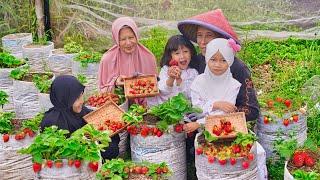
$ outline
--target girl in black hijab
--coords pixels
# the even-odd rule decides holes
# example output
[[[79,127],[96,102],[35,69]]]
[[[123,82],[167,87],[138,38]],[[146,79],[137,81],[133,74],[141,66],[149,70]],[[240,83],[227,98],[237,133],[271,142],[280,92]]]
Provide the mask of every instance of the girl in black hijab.
[[[82,117],[88,114],[91,110],[83,106],[84,102],[83,97],[83,93],[85,88],[75,77],[68,75],[64,75],[56,78],[52,83],[50,91],[50,99],[53,107],[48,110],[45,114],[43,119],[41,123],[41,130],[43,131],[45,127],[49,127],[54,125],[61,129],[69,130],[70,134],[87,124]],[[112,140],[105,152],[101,152],[101,154],[104,159],[109,159],[116,158],[119,153],[119,148],[118,146],[120,139],[119,135],[115,135]]]

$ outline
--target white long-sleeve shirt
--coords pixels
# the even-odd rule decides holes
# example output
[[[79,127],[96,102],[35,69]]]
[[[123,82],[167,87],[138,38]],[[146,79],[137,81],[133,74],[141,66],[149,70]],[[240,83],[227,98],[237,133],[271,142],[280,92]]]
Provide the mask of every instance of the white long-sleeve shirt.
[[[169,77],[168,74],[169,67],[167,66],[163,66],[160,71],[159,75],[160,81],[158,81],[158,86],[160,93],[160,95],[152,98],[148,98],[148,106],[150,107],[161,103],[167,100],[171,97],[178,95],[178,93],[183,93],[191,102],[191,92],[190,88],[191,84],[198,74],[197,70],[192,68],[189,68],[185,70],[181,70],[181,76],[182,82],[179,87],[178,85],[177,87],[176,82],[175,80],[174,83],[172,87],[167,86],[166,82]]]
[[[220,110],[214,110],[213,108],[213,104],[218,101],[225,101],[235,105],[237,96],[239,91],[239,87],[237,90],[232,90],[234,91],[228,90],[226,90],[226,95],[224,99],[209,99],[200,95],[200,92],[197,92],[193,90],[191,90],[191,98],[193,106],[195,106],[201,108],[205,114],[210,115],[217,115],[224,114],[226,113]],[[196,120],[198,123],[203,124],[205,123],[205,119],[204,118]],[[215,86],[211,87],[214,88],[214,87]]]

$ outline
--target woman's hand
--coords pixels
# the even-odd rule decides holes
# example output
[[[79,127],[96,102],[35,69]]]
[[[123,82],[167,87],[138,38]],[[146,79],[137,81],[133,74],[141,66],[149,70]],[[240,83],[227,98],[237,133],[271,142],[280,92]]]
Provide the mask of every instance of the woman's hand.
[[[116,79],[116,85],[124,85],[124,78],[127,76],[121,75]]]
[[[186,133],[194,132],[196,130],[200,127],[200,124],[196,122],[191,122],[186,124],[185,124],[183,128]]]
[[[234,105],[228,102],[224,101],[219,101],[214,103],[213,104],[213,110],[216,109],[221,110],[227,113],[231,113],[236,111],[237,109],[238,108]]]

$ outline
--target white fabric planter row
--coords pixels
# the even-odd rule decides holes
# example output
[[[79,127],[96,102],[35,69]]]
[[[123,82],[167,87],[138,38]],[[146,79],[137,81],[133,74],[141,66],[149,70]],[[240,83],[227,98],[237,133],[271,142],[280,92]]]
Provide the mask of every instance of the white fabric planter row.
[[[131,154],[132,160],[135,162],[150,161],[148,162],[157,163],[166,162],[172,171],[173,171],[173,175],[168,179],[177,180],[186,180],[187,176],[186,175],[186,152],[185,133],[177,133],[173,131],[173,126],[169,126],[170,133],[164,133],[161,137],[149,136],[145,137],[145,138],[140,135],[130,136]]]
[[[80,62],[76,61],[73,61],[72,64],[72,74],[76,77],[80,74],[84,75],[86,77],[87,83],[84,85],[86,86],[84,95],[86,96],[93,93],[98,91],[98,84],[97,86],[98,79],[97,79],[99,67],[99,63],[89,63],[87,67],[82,67]]]
[[[10,135],[9,141],[5,143],[1,140],[0,143],[0,175],[1,179],[16,179],[14,180],[27,179],[25,180],[33,179],[32,158],[31,156],[27,155],[22,155],[17,152],[19,149],[24,148],[28,146],[32,143],[33,139],[28,136],[25,137],[25,139],[17,141],[14,135]],[[2,134],[0,134],[1,136],[2,138]]]
[[[59,168],[54,167],[54,166],[51,168],[43,167],[39,173],[35,174],[34,179],[39,180],[37,179],[46,180],[94,180],[96,176],[96,173],[92,171],[88,168],[88,162],[80,162],[82,163],[80,168],[78,169],[74,166],[70,167],[67,165],[69,160],[63,159],[63,167]],[[101,161],[99,164],[99,169],[101,166]]]
[[[48,58],[54,48],[54,43],[52,42],[48,42],[48,45],[35,45],[29,44],[22,46],[23,53],[23,57],[28,59],[27,63],[30,65],[30,71],[35,72],[45,72],[46,69],[48,64]]]
[[[50,100],[50,95],[45,93],[39,93],[39,97],[40,111],[44,112],[48,110],[53,107],[53,106]]]
[[[12,94],[13,88],[12,89],[13,83],[13,79],[9,77],[10,73],[12,69],[13,68],[3,68],[1,69],[0,70],[0,90],[2,90],[7,93],[9,97],[8,98],[9,102],[5,105],[4,104],[3,110],[6,111],[14,111],[13,96]]]
[[[76,54],[68,54],[64,53],[63,49],[53,49],[48,59],[48,65],[49,69],[53,72],[55,76],[64,75],[68,75],[72,74],[72,61]]]
[[[33,42],[31,33],[17,33],[15,34],[9,34],[3,37],[2,38],[2,45],[4,49],[8,51],[14,56],[18,58],[23,58],[22,46]]]
[[[307,138],[307,119],[306,115],[298,111],[290,113],[284,114],[282,118],[280,118],[273,114],[266,112],[262,111],[257,123],[257,134],[259,143],[262,145],[266,152],[267,156],[267,158],[271,157],[275,154],[274,143],[277,138],[280,138],[277,135],[279,131],[282,132],[280,136],[283,140],[289,139],[289,133],[293,132],[297,135],[293,138],[297,139],[299,145],[303,144],[304,142]],[[298,122],[291,122],[288,126],[284,126],[283,123],[283,119],[289,119],[293,114],[298,114],[299,118]],[[264,116],[268,116],[275,120],[277,122],[269,122],[268,124],[264,124],[263,120]]]
[[[18,118],[24,119],[28,119],[32,118],[37,114],[40,112],[45,111],[54,106],[50,102],[49,94],[40,93],[38,89],[36,87],[33,82],[22,81],[18,80],[13,80],[13,99],[16,116]],[[55,78],[53,75],[52,80]]]

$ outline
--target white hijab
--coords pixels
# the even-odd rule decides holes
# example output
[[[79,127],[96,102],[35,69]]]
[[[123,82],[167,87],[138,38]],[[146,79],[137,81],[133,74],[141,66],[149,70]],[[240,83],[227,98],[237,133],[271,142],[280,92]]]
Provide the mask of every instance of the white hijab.
[[[227,39],[220,38],[216,38],[208,43],[206,49],[206,53],[205,57],[206,63],[219,51],[228,63],[229,66],[225,73],[218,76],[213,74],[207,65],[205,69],[204,73],[196,77],[191,86],[191,90],[199,92],[199,95],[209,101],[226,101],[235,104],[236,102],[236,97],[242,84],[237,81],[237,80],[233,78],[230,70],[230,66],[233,64],[234,58],[235,53],[233,49],[229,44]]]

